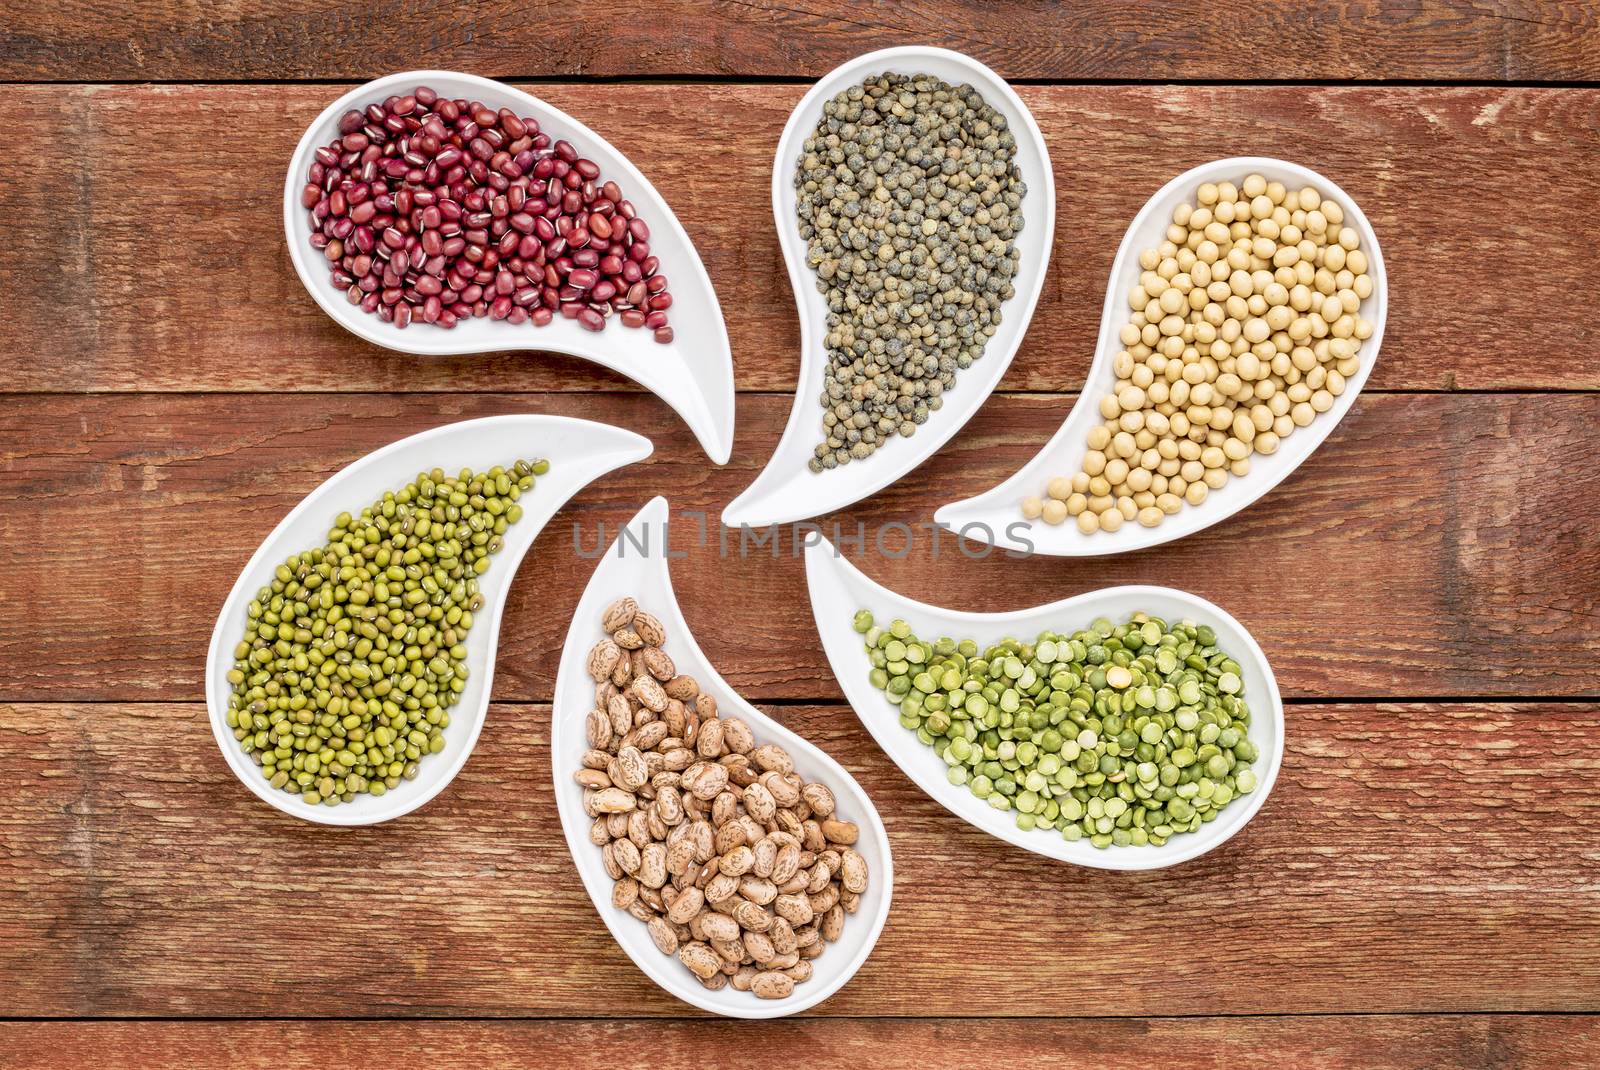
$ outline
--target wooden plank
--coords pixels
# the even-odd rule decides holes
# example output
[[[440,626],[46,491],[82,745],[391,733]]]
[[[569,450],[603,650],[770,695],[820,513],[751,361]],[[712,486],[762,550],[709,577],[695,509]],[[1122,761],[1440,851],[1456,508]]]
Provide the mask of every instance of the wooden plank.
[[[1147,197],[1171,176],[1206,159],[1235,154],[1280,156],[1312,164],[1360,200],[1382,238],[1392,285],[1388,337],[1371,385],[1377,389],[1600,389],[1600,337],[1560,266],[1586,262],[1600,242],[1600,217],[1587,208],[1600,197],[1600,90],[1388,88],[1022,86],[1051,147],[1060,205],[1054,259],[1028,339],[1002,386],[1011,391],[1078,389],[1092,355],[1111,260],[1128,222]],[[17,151],[53,180],[0,186],[0,213],[16,236],[0,266],[0,287],[10,298],[0,324],[0,351],[12,355],[5,389],[16,391],[616,390],[625,380],[572,358],[510,354],[422,360],[368,346],[330,322],[304,291],[285,256],[279,221],[282,169],[305,125],[344,88],[336,86],[13,87],[0,102],[0,124],[22,139]],[[727,314],[741,389],[791,391],[798,362],[795,311],[772,226],[768,192],[773,145],[803,85],[551,85],[530,87],[625,147],[675,207],[699,246]]]
[[[203,652],[218,604],[259,542],[302,496],[339,467],[401,436],[456,419],[530,410],[584,416],[635,428],[655,440],[657,455],[588,489],[553,522],[524,563],[503,626],[496,695],[512,699],[548,698],[568,621],[600,549],[653,494],[669,493],[677,516],[676,586],[698,637],[733,685],[757,699],[842,699],[816,640],[792,530],[763,548],[729,531],[724,555],[717,516],[771,453],[789,400],[758,394],[741,398],[735,464],[712,470],[672,413],[643,395],[106,395],[9,398],[0,429],[0,699],[187,699],[200,695]],[[1096,561],[969,559],[949,534],[935,540],[927,525],[937,504],[990,487],[1019,467],[1055,429],[1070,400],[1013,395],[992,399],[968,428],[924,468],[837,520],[843,534],[868,533],[866,549],[846,548],[882,583],[977,611],[1016,607],[1126,581],[1188,588],[1231,610],[1258,636],[1290,698],[1600,694],[1600,546],[1592,537],[1600,474],[1588,460],[1600,396],[1368,395],[1301,471],[1244,514],[1168,547]],[[918,525],[909,532],[885,529],[882,553],[871,537],[888,523]]]
[[[642,1057],[663,1070],[738,1065],[757,1044],[767,1066],[788,1062],[817,1070],[917,1070],[923,1066],[976,1066],[1003,1052],[1008,1063],[1088,1070],[1111,1066],[1186,1065],[1199,1053],[1239,1070],[1276,1070],[1284,1066],[1313,1066],[1327,1070],[1480,1070],[1487,1066],[1558,1070],[1591,1062],[1600,1054],[1600,1027],[1584,1016],[1354,1016],[1265,1018],[1041,1019],[1021,1029],[1009,1019],[792,1019],[768,1022],[701,1021],[305,1022],[31,1022],[0,1024],[0,1038],[16,1070],[156,1069],[214,1057],[239,1070],[335,1065],[377,1049],[399,1059],[422,1057],[437,1070],[527,1066],[531,1060],[576,1068],[630,1066]]]
[[[1248,80],[1412,79],[1501,81],[1594,79],[1600,71],[1591,43],[1600,15],[1589,0],[1555,5],[1523,0],[1485,4],[1465,0],[1266,2],[1223,0],[1198,17],[1194,7],[1169,0],[1137,7],[1101,0],[1071,4],[992,5],[976,0],[923,0],[886,6],[822,0],[799,4],[755,2],[694,3],[617,0],[601,18],[578,8],[529,3],[463,3],[444,8],[401,8],[370,2],[333,9],[303,0],[275,0],[195,17],[182,6],[139,2],[108,23],[92,5],[72,1],[7,20],[0,34],[0,76],[7,80],[256,80],[348,78],[418,66],[419,48],[431,66],[497,76],[818,76],[849,57],[891,44],[916,42],[965,50],[1015,79]]]
[[[1593,827],[1600,821],[1600,704],[1299,705],[1288,710],[1287,755],[1274,795],[1247,829],[1211,854],[1168,871],[1111,874],[1054,863],[995,841],[952,817],[892,768],[847,708],[781,707],[775,715],[849,767],[875,801],[889,829],[898,874],[894,908],[877,948],[855,980],[819,1008],[822,1015],[1121,1015],[1600,1010],[1600,920]],[[238,784],[215,750],[202,704],[0,705],[0,752],[7,755],[0,820],[0,978],[10,978],[6,1013],[18,1016],[681,1016],[687,1009],[654,986],[614,944],[576,880],[554,813],[548,753],[548,706],[495,705],[471,761],[447,791],[417,814],[375,829],[333,829],[297,822],[268,808]]]

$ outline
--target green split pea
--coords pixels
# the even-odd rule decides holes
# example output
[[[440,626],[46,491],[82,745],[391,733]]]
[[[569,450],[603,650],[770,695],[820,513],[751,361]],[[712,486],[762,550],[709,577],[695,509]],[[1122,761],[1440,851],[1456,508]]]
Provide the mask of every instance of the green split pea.
[[[1217,647],[1213,629],[1187,621],[1172,624],[1139,612],[1119,626],[1102,619],[1070,635],[1046,631],[1030,642],[1007,639],[981,651],[973,640],[920,640],[903,619],[879,628],[870,611],[860,610],[853,619],[871,661],[870,680],[898,709],[900,722],[946,762],[948,779],[999,810],[1013,812],[1019,829],[1055,829],[1069,842],[1087,838],[1095,847],[1160,845],[1215,818],[1233,799],[1255,790],[1257,747],[1248,739],[1249,717],[1239,663]]]
[[[271,785],[313,804],[336,805],[366,792],[377,797],[415,777],[421,759],[444,749],[450,709],[458,702],[468,677],[466,636],[483,601],[478,584],[508,530],[524,513],[518,501],[549,468],[548,461],[518,461],[510,467],[449,475],[435,468],[355,515],[338,515],[324,545],[289,557],[247,607],[244,635],[235,650],[227,724]]]

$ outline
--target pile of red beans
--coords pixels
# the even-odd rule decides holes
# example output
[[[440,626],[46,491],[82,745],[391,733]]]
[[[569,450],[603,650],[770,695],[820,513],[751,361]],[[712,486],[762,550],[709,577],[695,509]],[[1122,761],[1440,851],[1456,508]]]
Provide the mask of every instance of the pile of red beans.
[[[470,316],[545,326],[558,314],[597,332],[613,317],[630,327],[650,329],[658,343],[673,341],[667,315],[672,299],[649,242],[650,230],[613,180],[601,182],[600,168],[568,142],[542,133],[536,120],[474,101],[445,99],[425,86],[345,114],[338,123],[340,138],[317,150],[301,197],[313,223],[312,245],[322,251],[350,302],[402,329],[417,320],[447,328]]]

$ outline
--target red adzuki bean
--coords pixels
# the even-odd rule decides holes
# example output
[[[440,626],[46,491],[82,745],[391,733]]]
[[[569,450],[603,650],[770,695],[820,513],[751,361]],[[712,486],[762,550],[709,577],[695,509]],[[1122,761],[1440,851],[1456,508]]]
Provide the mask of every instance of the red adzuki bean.
[[[662,345],[674,337],[665,312],[673,303],[649,242],[650,231],[615,181],[601,181],[601,168],[570,143],[544,134],[536,120],[474,101],[442,98],[428,86],[344,113],[337,123],[339,138],[315,151],[300,198],[312,224],[311,244],[328,262],[332,278],[350,302],[402,330],[416,320],[448,329],[469,316],[544,327],[559,314],[597,332],[613,317],[629,328],[649,330]]]

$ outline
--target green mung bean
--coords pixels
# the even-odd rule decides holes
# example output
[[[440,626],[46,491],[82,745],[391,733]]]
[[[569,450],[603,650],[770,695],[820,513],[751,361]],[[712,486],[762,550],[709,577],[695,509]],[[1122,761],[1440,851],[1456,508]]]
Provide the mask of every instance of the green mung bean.
[[[1139,612],[1118,626],[1103,618],[1072,634],[1045,631],[1030,643],[1008,638],[981,651],[972,640],[920,640],[904,620],[877,627],[870,611],[860,610],[852,620],[869,656],[871,681],[899,710],[899,722],[946,761],[949,783],[963,786],[997,810],[1014,812],[1018,828],[1054,830],[1071,842],[1086,838],[1096,847],[1160,845],[1213,819],[1229,802],[1256,789],[1256,747],[1248,738],[1250,711],[1242,696],[1242,669],[1236,660],[1217,647],[1213,629],[1187,621],[1173,623]]]
[[[226,722],[271,785],[313,804],[336,805],[365,793],[380,795],[415,777],[422,758],[443,751],[450,708],[458,703],[468,677],[465,640],[483,600],[478,579],[523,511],[517,502],[549,468],[543,460],[452,475],[434,468],[355,515],[339,513],[323,546],[290,556],[246,608],[245,630],[226,678],[233,685]]]

